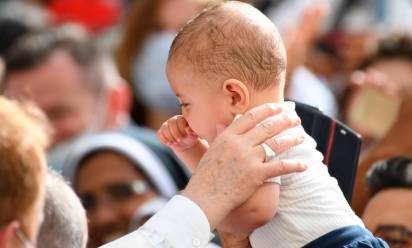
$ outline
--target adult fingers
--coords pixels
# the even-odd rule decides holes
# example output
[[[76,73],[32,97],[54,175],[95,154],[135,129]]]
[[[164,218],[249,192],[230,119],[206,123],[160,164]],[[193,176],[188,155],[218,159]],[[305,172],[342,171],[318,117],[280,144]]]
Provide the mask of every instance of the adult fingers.
[[[268,118],[264,121],[251,130],[247,132],[244,136],[244,138],[254,146],[261,144],[268,139],[274,136],[279,134],[284,131],[293,127],[300,125],[301,121],[299,117],[295,114],[289,113],[283,113],[272,117]]]
[[[264,167],[263,171],[264,171],[262,180],[264,181],[272,177],[275,177],[284,175],[292,173],[301,172],[305,171],[307,169],[307,165],[297,160],[271,160],[273,161],[266,162],[262,164],[262,167]]]
[[[264,120],[269,117],[277,114],[281,112],[281,108],[277,105],[273,103],[267,103],[254,108],[248,111],[243,115],[235,120],[233,122],[225,131],[231,132],[237,134],[242,134],[253,128],[258,124]]]
[[[269,139],[264,142],[265,143],[277,154],[279,154],[297,145],[301,144],[304,140],[305,137],[304,132],[302,128],[294,128],[294,130],[288,131]]]

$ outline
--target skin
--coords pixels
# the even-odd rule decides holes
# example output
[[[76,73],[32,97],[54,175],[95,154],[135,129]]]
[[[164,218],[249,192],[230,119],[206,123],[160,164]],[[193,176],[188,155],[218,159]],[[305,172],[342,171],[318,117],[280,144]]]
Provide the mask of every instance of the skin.
[[[362,218],[365,224],[369,230],[374,231],[378,225],[385,225],[389,224],[402,225],[412,230],[412,212],[410,211],[412,208],[412,190],[403,188],[393,188],[381,191],[371,198],[366,207]]]
[[[343,59],[342,69],[347,71],[351,71],[359,67],[364,59],[368,57],[373,52],[376,45],[377,40],[374,33],[367,31],[361,31],[359,32],[345,33],[342,37],[340,41],[339,48],[337,52],[339,56]]]
[[[127,233],[129,225],[136,211],[143,203],[157,195],[155,191],[151,190],[141,195],[136,195],[124,200],[115,203],[111,202],[103,202],[107,186],[115,184],[129,182],[136,180],[147,180],[129,160],[113,152],[102,152],[87,160],[79,167],[77,182],[77,193],[81,196],[86,194],[90,194],[97,196],[99,204],[95,209],[88,210],[87,214],[89,221],[89,227],[90,239],[88,247],[96,247]]]
[[[85,78],[80,66],[64,51],[54,51],[46,61],[36,67],[10,74],[7,79],[7,85],[6,94],[12,98],[23,99],[29,99],[36,103],[46,114],[52,125],[55,131],[52,144],[56,144],[80,134],[88,127],[90,122],[94,119],[97,108],[97,100],[95,95],[89,90],[85,90],[84,85]]]
[[[408,60],[401,58],[392,58],[390,59],[386,59],[375,62],[372,66],[372,70],[373,69],[383,74],[383,78],[387,77],[388,82],[380,82],[384,85],[388,85],[389,88],[384,88],[384,90],[388,91],[393,94],[397,96],[404,96],[405,93],[410,93],[412,88],[410,79],[412,75],[412,63]]]
[[[393,188],[391,189],[386,189],[378,193],[370,199],[366,207],[362,218],[366,226],[371,232],[375,232],[378,226],[387,225],[400,225],[412,230],[412,190],[405,188]],[[412,243],[407,246],[408,247],[412,247]]]
[[[23,247],[22,241],[18,240],[17,234],[18,230],[21,230],[21,226],[18,221],[12,221],[12,222],[7,224],[7,225],[0,228],[0,247],[4,248]]]
[[[187,21],[191,19],[195,16],[201,11],[204,6],[205,1],[191,0],[183,0],[179,1],[169,0],[160,0],[161,3],[157,12],[157,16],[158,24],[163,30],[171,32],[175,32],[181,28]]]
[[[275,98],[279,95],[279,88],[272,89],[259,92],[255,92],[245,84],[235,79],[229,79],[224,82],[221,88],[210,84],[203,75],[194,73],[182,60],[182,64],[175,61],[168,64],[167,72],[170,84],[182,105],[182,117],[175,117],[165,123],[159,131],[159,138],[174,149],[177,156],[185,162],[193,171],[208,147],[200,138],[204,138],[208,143],[212,143],[216,137],[218,124],[228,125],[233,121],[235,114],[241,114],[253,107],[268,102],[280,102],[282,97]],[[256,228],[265,224],[273,218],[276,212],[279,192],[279,185],[271,183],[265,183],[249,201],[228,215],[218,228],[223,231],[246,236]],[[179,144],[180,139],[184,141],[186,149]],[[302,141],[296,137],[293,141],[297,144]],[[296,124],[300,124],[296,116]],[[172,138],[178,136],[177,141]],[[270,195],[275,197],[267,197]]]

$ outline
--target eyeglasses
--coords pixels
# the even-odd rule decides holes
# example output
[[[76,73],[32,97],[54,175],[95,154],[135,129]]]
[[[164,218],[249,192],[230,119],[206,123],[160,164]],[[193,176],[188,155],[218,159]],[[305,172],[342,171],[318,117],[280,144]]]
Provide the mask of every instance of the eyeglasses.
[[[18,238],[23,245],[23,247],[28,248],[33,248],[35,247],[32,243],[27,237],[21,229],[22,228],[18,228],[16,231],[17,238]]]
[[[150,187],[145,181],[141,180],[137,180],[127,183],[118,183],[107,186],[104,191],[100,196],[89,193],[79,195],[84,208],[88,211],[92,211],[96,209],[98,205],[103,202],[108,203],[117,203],[125,201],[136,195],[141,195],[149,191]]]
[[[388,243],[391,248],[407,248],[412,247],[412,230],[400,225],[381,225],[383,226],[378,226],[374,233],[374,235],[379,237],[383,239]]]

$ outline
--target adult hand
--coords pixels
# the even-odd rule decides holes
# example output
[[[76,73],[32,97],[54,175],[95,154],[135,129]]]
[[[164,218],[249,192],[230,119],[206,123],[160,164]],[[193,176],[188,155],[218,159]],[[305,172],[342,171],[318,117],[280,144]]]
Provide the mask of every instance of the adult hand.
[[[411,87],[409,83],[403,82],[398,82],[390,78],[384,73],[376,69],[370,68],[365,69],[367,70],[361,71],[354,71],[350,76],[350,83],[362,89],[362,87],[372,87],[378,90],[384,94],[398,99],[403,98],[406,96],[411,95]]]
[[[284,136],[281,141],[273,137],[284,131],[300,124],[300,118],[289,114],[281,113],[281,108],[273,104],[265,104],[251,110],[236,120],[229,126],[214,140],[209,149],[202,158],[196,170],[182,194],[197,204],[207,216],[212,230],[217,226],[230,211],[244,202],[269,178],[305,170],[306,166],[299,161],[279,160],[272,160],[268,162],[264,162],[265,153],[260,145],[265,142],[277,153],[299,144],[302,140],[297,136]]]

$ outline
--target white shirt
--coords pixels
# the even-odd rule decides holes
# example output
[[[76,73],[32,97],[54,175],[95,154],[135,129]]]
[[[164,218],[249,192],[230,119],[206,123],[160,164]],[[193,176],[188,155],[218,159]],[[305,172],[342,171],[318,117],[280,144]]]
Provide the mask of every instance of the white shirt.
[[[158,212],[139,229],[119,239],[102,246],[104,248],[138,248],[142,247],[165,248],[194,248],[207,246],[212,236],[209,223],[206,216],[199,206],[189,199],[180,195],[176,195],[167,203],[165,207]]]
[[[364,226],[362,222],[351,209],[337,183],[336,179],[330,176],[328,172],[327,166],[322,163],[323,159],[323,155],[316,150],[316,143],[310,135],[306,135],[304,143],[294,147],[278,155],[276,159],[292,159],[301,161],[308,165],[308,169],[301,173],[294,173],[281,176],[281,182],[278,208],[275,217],[267,224],[254,230],[250,237],[250,241],[253,248],[296,248],[301,247],[322,236],[332,231],[345,226],[353,225]],[[290,112],[294,111],[294,104],[290,102],[284,102],[285,112]],[[303,128],[300,126],[293,129],[287,130],[286,133],[295,131]]]

